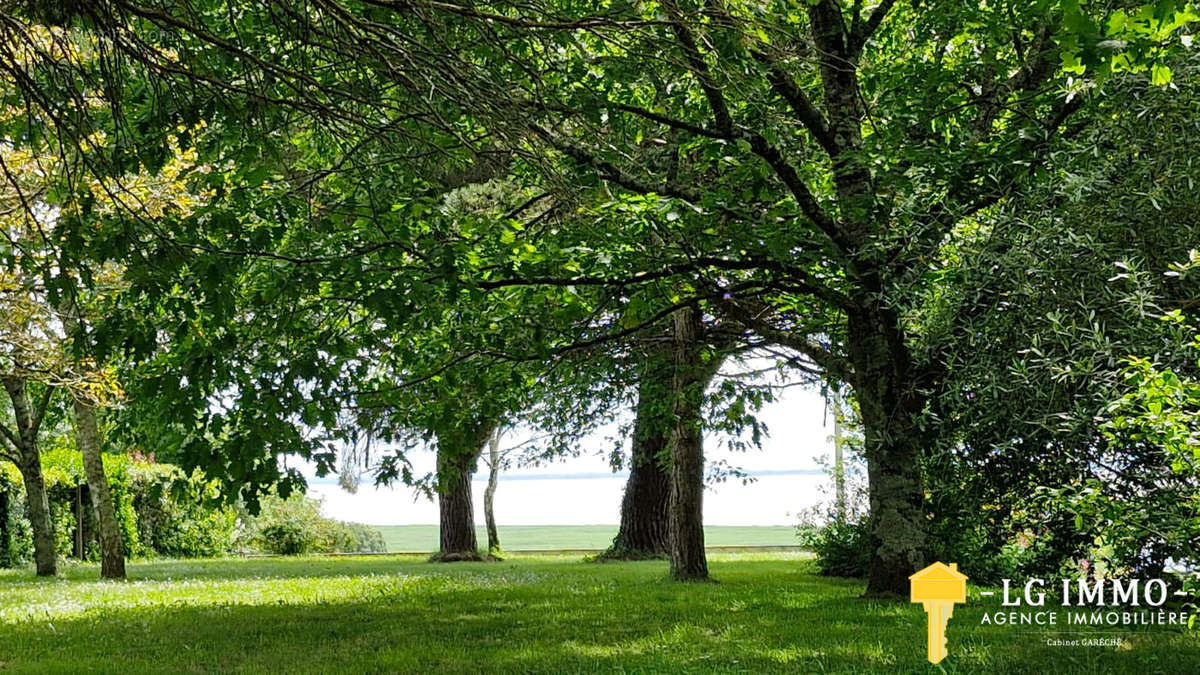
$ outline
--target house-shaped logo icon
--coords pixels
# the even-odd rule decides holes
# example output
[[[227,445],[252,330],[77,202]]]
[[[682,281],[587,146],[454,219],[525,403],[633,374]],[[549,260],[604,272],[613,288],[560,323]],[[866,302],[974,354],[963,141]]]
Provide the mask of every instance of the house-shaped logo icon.
[[[954,603],[965,603],[967,576],[959,572],[956,563],[946,564],[936,562],[910,576],[911,602],[921,602],[927,614],[927,640],[928,660],[936,665],[947,656],[945,632],[947,623],[953,612]]]

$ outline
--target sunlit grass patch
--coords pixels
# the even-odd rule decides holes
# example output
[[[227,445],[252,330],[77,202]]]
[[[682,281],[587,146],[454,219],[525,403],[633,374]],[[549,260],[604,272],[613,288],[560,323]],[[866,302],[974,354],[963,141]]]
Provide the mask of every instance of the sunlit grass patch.
[[[721,584],[671,584],[664,561],[588,563],[575,556],[512,556],[501,562],[437,564],[415,557],[230,559],[133,563],[129,582],[100,582],[92,565],[70,565],[60,580],[34,580],[28,570],[0,572],[0,662],[12,672],[440,672],[463,673],[498,672],[737,672],[927,673],[924,614],[918,604],[862,600],[862,582],[818,577],[807,554],[713,554],[710,567]],[[1050,649],[1041,637],[978,624],[983,609],[973,600],[957,610],[949,628],[951,656],[941,666],[945,672],[1043,672],[1200,673],[1200,645],[1194,635],[1166,631],[1138,633],[1126,651]]]

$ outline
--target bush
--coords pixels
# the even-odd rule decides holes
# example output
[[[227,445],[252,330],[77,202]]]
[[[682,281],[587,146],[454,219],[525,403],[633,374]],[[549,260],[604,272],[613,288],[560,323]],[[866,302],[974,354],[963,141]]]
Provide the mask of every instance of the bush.
[[[841,522],[835,521],[825,526],[817,533],[813,546],[817,556],[817,562],[820,573],[827,576],[852,577],[865,577],[869,570],[871,555],[870,533],[867,518],[852,522]]]
[[[218,493],[216,484],[205,480],[199,471],[188,477],[179,468],[165,464],[145,464],[132,474],[133,508],[137,514],[140,537],[147,547],[158,554],[173,557],[212,557],[232,550],[237,518],[235,508],[217,504]]]
[[[297,555],[309,552],[310,547],[317,542],[305,526],[292,522],[281,522],[266,526],[260,530],[258,540],[266,552],[284,555]]]
[[[198,472],[189,475],[171,464],[136,461],[125,455],[104,455],[105,468],[128,556],[206,557],[220,555],[237,548],[289,555],[312,552],[384,552],[383,535],[375,528],[328,519],[320,513],[320,502],[300,494],[285,500],[273,496],[263,500],[260,515],[243,517],[240,526],[237,509],[220,503],[218,486]],[[89,498],[81,455],[70,446],[51,447],[43,452],[42,461],[58,553],[66,558],[75,555],[76,539],[82,529],[85,560],[98,558],[97,525]],[[0,567],[28,564],[32,557],[32,536],[25,512],[23,481],[16,467],[6,461],[0,464]]]
[[[13,465],[0,464],[0,568],[13,566],[21,563],[32,556],[32,540],[24,514],[25,505],[20,489],[19,475],[14,479],[13,474],[17,472]]]
[[[384,552],[386,548],[382,535],[377,529],[368,526],[331,519],[321,515],[321,501],[296,493],[286,500],[272,495],[262,500],[259,514],[244,516],[243,531],[238,536],[239,548],[283,555],[294,555],[306,553],[360,552]]]
[[[823,527],[814,524],[802,523],[796,526],[795,532],[797,539],[797,545],[809,549],[815,549],[815,547]]]

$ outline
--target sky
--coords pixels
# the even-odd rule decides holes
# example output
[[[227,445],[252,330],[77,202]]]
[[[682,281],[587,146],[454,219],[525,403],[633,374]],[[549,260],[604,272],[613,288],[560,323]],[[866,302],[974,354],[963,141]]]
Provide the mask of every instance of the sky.
[[[784,389],[758,415],[769,431],[760,448],[734,453],[712,438],[706,438],[705,449],[709,462],[722,460],[747,472],[755,481],[747,485],[736,479],[707,486],[705,497],[705,522],[710,525],[796,525],[799,511],[829,500],[832,480],[820,470],[823,457],[827,462],[832,453],[832,422],[825,419],[824,399],[816,388],[795,386]],[[627,473],[614,474],[605,455],[608,445],[603,439],[613,431],[607,428],[583,440],[581,455],[541,466],[515,467],[502,474],[496,495],[496,516],[499,525],[555,525],[618,524],[619,506]],[[322,500],[326,514],[342,520],[378,525],[437,524],[437,505],[407,486],[375,488],[367,477],[354,495],[341,490],[334,478],[309,478],[309,494]],[[486,470],[478,472],[473,483],[477,523],[483,523],[482,493],[486,483]],[[434,468],[433,452],[423,452],[411,457],[418,475]],[[505,438],[505,445],[523,440],[518,433]]]

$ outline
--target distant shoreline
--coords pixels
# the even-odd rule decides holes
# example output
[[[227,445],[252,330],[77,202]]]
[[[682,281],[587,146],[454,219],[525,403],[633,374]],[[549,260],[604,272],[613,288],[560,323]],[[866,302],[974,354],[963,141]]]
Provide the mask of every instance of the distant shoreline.
[[[621,479],[627,479],[629,475],[627,471],[609,473],[605,472],[528,474],[515,473],[511,474],[500,474],[500,482],[513,481],[570,480]],[[749,471],[743,472],[744,476],[750,478],[772,476],[801,475],[824,475],[826,471],[819,469],[789,469],[787,470],[771,470]],[[314,477],[307,480],[308,484],[322,484],[333,485],[338,484],[337,479],[332,477]],[[473,482],[487,482],[487,476],[485,472],[479,471],[473,477]]]

